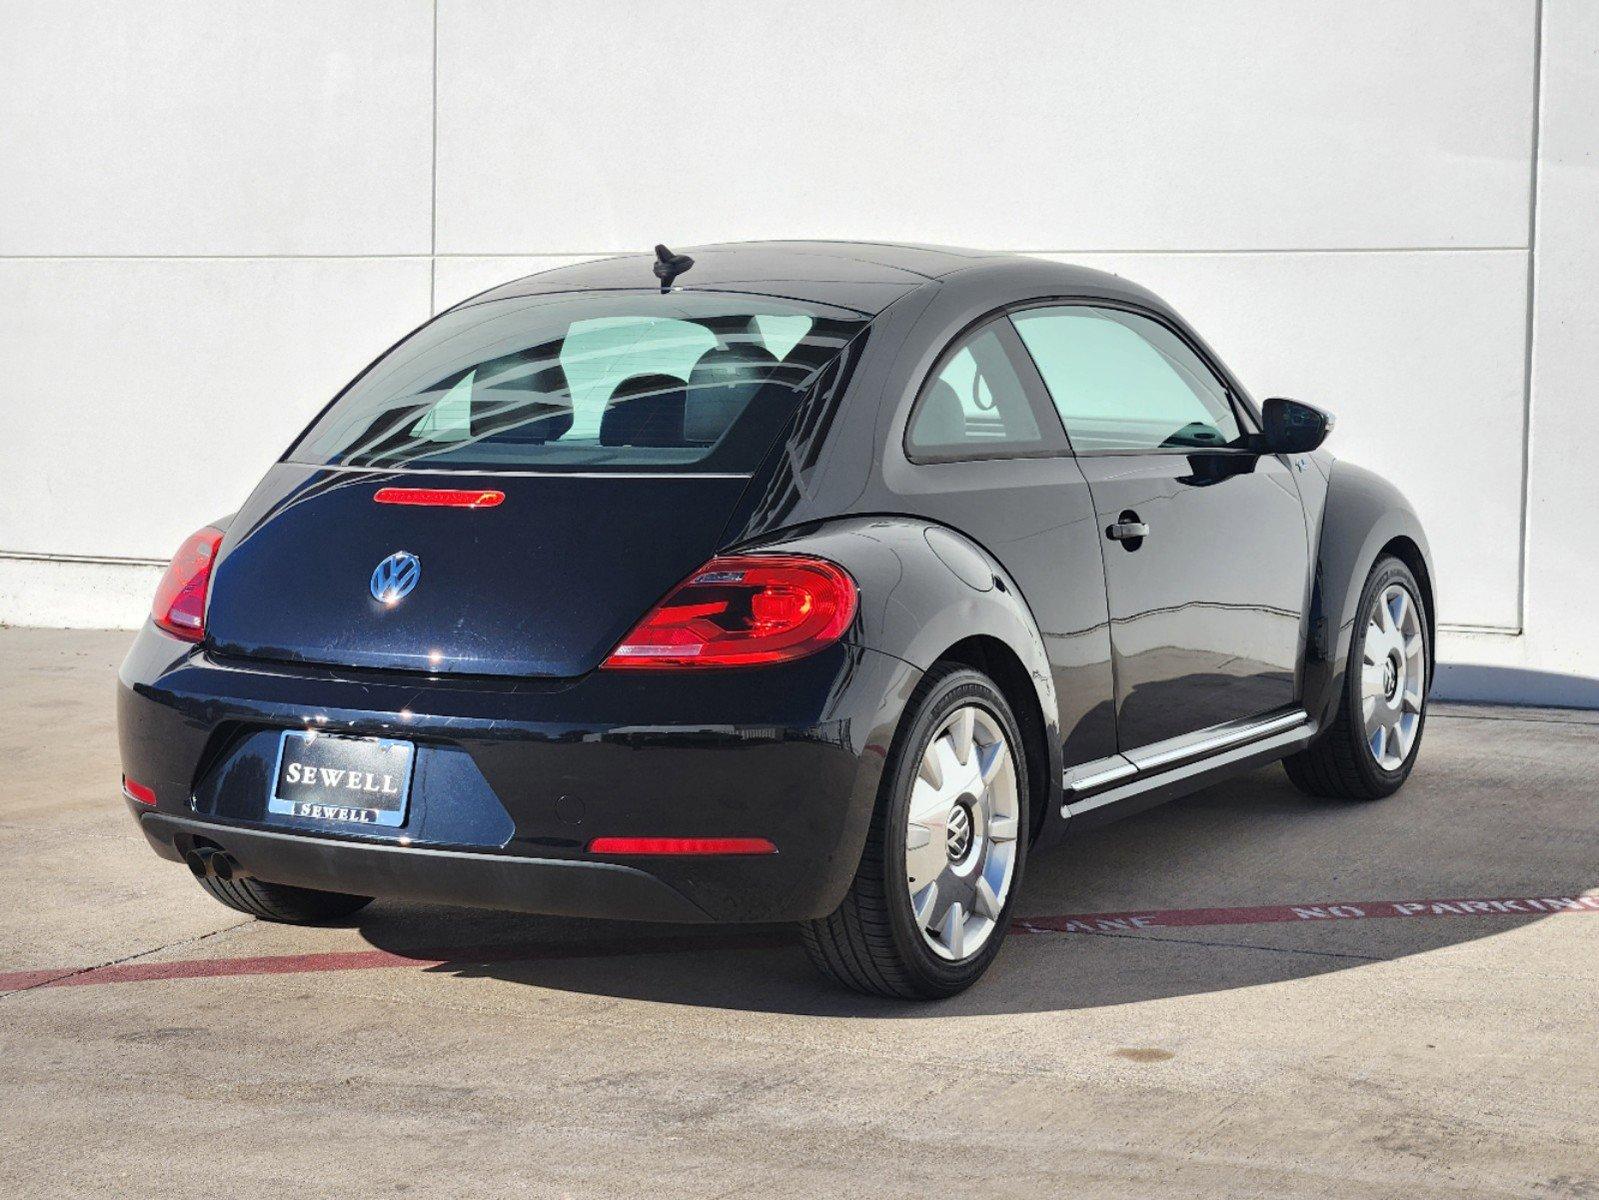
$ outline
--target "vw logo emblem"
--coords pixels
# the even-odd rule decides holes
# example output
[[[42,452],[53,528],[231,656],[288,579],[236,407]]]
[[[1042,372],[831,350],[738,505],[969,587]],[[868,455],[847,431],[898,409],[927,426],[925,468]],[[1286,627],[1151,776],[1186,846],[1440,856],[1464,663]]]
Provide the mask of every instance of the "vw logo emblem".
[[[412,591],[419,581],[421,568],[419,558],[414,554],[404,551],[397,551],[381,561],[373,571],[370,581],[370,592],[374,599],[387,606],[392,606]]]
[[[951,811],[946,828],[946,851],[950,861],[957,862],[964,857],[970,847],[973,831],[970,813],[964,804],[957,804]]]

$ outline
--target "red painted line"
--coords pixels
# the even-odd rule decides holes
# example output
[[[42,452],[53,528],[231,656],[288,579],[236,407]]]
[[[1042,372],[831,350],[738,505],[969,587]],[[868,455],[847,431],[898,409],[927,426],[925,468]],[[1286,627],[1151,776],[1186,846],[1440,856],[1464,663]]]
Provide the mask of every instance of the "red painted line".
[[[1440,917],[1529,917],[1581,913],[1599,913],[1599,894],[1558,897],[1480,898],[1266,906],[1112,912],[1026,918],[1013,922],[1014,933],[1066,932],[1071,933],[1100,933],[1134,931],[1147,928],[1343,921],[1371,919],[1410,919]]]
[[[245,957],[120,964],[98,968],[47,981],[39,986],[66,987],[118,983],[247,975],[308,973],[404,966],[438,966],[442,959],[404,956],[380,950],[311,954]]]
[[[575,944],[561,947],[508,946],[426,950],[403,953],[375,949],[354,951],[115,964],[96,968],[23,971],[0,974],[0,992],[29,990],[41,987],[69,987],[119,983],[256,975],[314,973],[402,967],[431,968],[445,966],[456,968],[500,962],[531,962],[679,953],[696,950],[763,949],[786,945],[788,940],[771,935],[748,935],[734,938],[670,937],[640,942]]]
[[[617,943],[576,944],[559,947],[508,946],[425,950],[403,953],[377,949],[337,952],[114,964],[97,968],[18,971],[0,974],[0,993],[43,988],[238,976],[332,972],[405,967],[456,968],[500,962],[527,962],[746,949],[769,949],[787,945],[791,939],[772,933],[737,937],[683,936]],[[1599,894],[1549,897],[1483,898],[1125,911],[1020,918],[1013,923],[1012,934],[1074,933],[1107,934],[1155,928],[1456,917],[1533,917],[1599,913]]]

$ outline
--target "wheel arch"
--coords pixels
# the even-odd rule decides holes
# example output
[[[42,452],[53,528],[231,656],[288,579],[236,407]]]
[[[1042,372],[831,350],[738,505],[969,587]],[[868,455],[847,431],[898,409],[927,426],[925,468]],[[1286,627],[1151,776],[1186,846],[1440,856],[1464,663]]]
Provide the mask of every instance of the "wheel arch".
[[[1044,828],[1047,815],[1059,806],[1059,787],[1051,787],[1050,759],[1045,720],[1036,689],[1024,663],[1006,643],[990,635],[976,635],[961,640],[942,652],[937,661],[958,663],[981,672],[991,679],[1013,711],[1022,735],[1027,771],[1030,811],[1029,837],[1036,842]]]
[[[838,563],[853,575],[860,590],[860,610],[851,636],[869,649],[890,654],[925,672],[940,661],[959,662],[989,674],[1005,697],[1022,728],[1026,747],[1034,837],[1051,832],[1060,822],[1061,745],[1058,704],[1043,637],[1019,588],[998,561],[977,543],[955,529],[917,517],[891,514],[876,516],[852,516],[761,539],[759,548],[816,554]],[[904,726],[901,712],[895,732]]]
[[[1413,507],[1396,487],[1371,471],[1340,461],[1332,464],[1318,541],[1313,591],[1305,636],[1303,696],[1305,710],[1324,727],[1336,711],[1363,588],[1372,568],[1383,554],[1391,554],[1407,565],[1421,587],[1427,616],[1429,657],[1436,658],[1435,578],[1428,541]]]
[[[1428,652],[1427,663],[1429,687],[1436,654],[1436,628],[1437,624],[1431,568],[1420,546],[1409,535],[1400,535],[1391,539],[1380,548],[1373,562],[1388,554],[1398,558],[1414,575],[1421,590],[1426,620],[1427,646]]]

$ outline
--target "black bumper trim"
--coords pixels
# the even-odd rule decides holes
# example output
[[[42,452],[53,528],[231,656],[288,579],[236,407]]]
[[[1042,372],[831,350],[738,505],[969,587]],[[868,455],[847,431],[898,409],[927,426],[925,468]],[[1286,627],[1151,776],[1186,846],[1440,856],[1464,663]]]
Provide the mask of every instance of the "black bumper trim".
[[[158,813],[140,813],[140,828],[158,854],[168,859],[181,858],[175,842],[184,835],[221,846],[250,874],[271,882],[348,894],[510,910],[535,914],[701,924],[713,920],[707,912],[670,886],[642,870],[620,864],[534,858],[355,842],[250,829]]]

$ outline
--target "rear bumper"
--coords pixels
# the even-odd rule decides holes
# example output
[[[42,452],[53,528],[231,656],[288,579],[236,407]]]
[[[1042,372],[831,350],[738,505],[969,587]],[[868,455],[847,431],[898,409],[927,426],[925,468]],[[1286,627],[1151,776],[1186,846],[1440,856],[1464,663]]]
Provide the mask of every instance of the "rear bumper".
[[[671,921],[790,921],[823,916],[835,909],[856,871],[893,731],[920,672],[894,657],[845,644],[777,669],[676,674],[601,672],[573,681],[436,678],[217,659],[146,626],[123,665],[117,691],[124,774],[156,793],[155,806],[129,805],[156,852],[175,860],[198,839],[226,850],[257,878],[329,891],[552,914]],[[265,802],[280,732],[310,727],[327,733],[407,739],[418,747],[406,826],[376,836],[270,814]],[[586,852],[593,837],[766,837],[777,853],[751,856],[607,858]]]
[[[688,923],[712,921],[712,915],[676,890],[641,869],[615,863],[528,857],[496,853],[475,853],[345,841],[224,825],[217,822],[136,811],[141,829],[154,850],[164,858],[179,859],[197,843],[221,846],[249,875],[293,886],[352,894],[484,907],[542,914]]]

